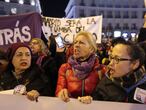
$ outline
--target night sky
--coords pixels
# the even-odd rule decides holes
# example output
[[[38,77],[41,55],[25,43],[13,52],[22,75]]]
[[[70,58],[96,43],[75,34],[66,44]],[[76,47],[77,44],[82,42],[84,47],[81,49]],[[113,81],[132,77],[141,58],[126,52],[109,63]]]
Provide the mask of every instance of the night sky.
[[[40,0],[41,8],[42,8],[42,12],[44,16],[53,17],[64,17],[65,16],[65,12],[64,12],[67,5],[69,1],[70,0]]]

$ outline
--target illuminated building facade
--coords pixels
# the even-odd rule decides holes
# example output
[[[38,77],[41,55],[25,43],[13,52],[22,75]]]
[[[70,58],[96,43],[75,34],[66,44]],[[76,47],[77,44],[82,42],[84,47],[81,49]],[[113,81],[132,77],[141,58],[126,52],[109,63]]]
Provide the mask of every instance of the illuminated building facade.
[[[102,15],[103,17],[103,24],[102,31],[104,36],[113,36],[118,37],[116,36],[130,37],[130,36],[132,37],[136,35],[139,31],[143,24],[143,20],[144,14],[146,11],[145,5],[144,4],[144,0],[70,0],[65,10],[66,16],[66,18],[72,18],[87,17],[91,16]],[[119,35],[113,34],[116,33],[117,31]]]
[[[39,0],[0,0],[0,16],[7,15],[15,14],[19,14],[29,12],[37,12],[41,13],[41,9],[40,5]]]

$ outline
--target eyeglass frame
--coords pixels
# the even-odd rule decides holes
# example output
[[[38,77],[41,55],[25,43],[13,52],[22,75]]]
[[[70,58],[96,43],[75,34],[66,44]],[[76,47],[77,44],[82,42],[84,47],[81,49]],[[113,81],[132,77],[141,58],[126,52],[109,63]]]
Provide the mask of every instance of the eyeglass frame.
[[[132,61],[133,59],[124,58],[120,58],[117,56],[113,57],[112,55],[109,55],[109,59],[110,63],[112,59],[113,60],[115,61],[115,64],[117,64],[121,61]]]

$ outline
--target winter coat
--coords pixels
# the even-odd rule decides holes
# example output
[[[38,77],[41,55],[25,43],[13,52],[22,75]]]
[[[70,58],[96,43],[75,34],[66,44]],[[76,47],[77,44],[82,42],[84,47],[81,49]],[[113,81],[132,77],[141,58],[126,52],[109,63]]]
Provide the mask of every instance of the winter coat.
[[[32,90],[36,90],[41,94],[39,95],[46,96],[50,96],[51,94],[50,83],[47,77],[46,76],[36,64],[35,66],[31,67],[22,73],[21,78],[17,79],[14,75],[12,71],[13,70],[9,70],[4,73],[1,77],[0,82],[0,84],[4,91],[5,90],[14,89],[17,85],[21,85],[21,84],[26,86],[26,91],[28,92]]]
[[[51,91],[52,95],[50,96],[55,96],[55,92],[57,83],[58,76],[58,72],[56,64],[56,62],[53,57],[52,57],[48,55],[49,56],[42,55],[40,56],[38,56],[34,59],[33,59],[36,63],[36,64],[40,65],[39,66],[42,70],[42,72],[43,70],[45,74],[50,81]]]
[[[92,95],[93,99],[96,100],[108,101],[123,102],[136,103],[140,103],[134,100],[134,94],[137,87],[143,89],[145,89],[146,91],[146,80],[145,80],[140,84],[137,85],[138,82],[142,80],[145,75],[144,74],[144,73],[140,74],[140,73],[136,72],[136,74],[131,74],[130,77],[125,76],[121,78],[117,79],[117,81],[114,81],[112,80],[108,77],[107,76],[103,78],[97,86],[95,90]],[[120,82],[122,81],[123,81],[123,79],[127,82]],[[133,78],[136,77],[135,79]],[[140,75],[138,75],[139,73]],[[120,81],[119,80],[120,80],[122,80]]]
[[[61,66],[59,70],[58,83],[57,82],[56,96],[58,96],[58,94],[62,89],[66,88],[68,90],[70,97],[77,98],[79,96],[91,95],[91,94],[94,90],[96,86],[99,82],[102,76],[104,76],[105,70],[105,68],[104,67],[100,65],[98,60],[96,60],[94,65],[93,69],[85,79],[81,80],[76,77],[75,78],[74,72],[70,64],[69,66],[69,63],[66,63]]]

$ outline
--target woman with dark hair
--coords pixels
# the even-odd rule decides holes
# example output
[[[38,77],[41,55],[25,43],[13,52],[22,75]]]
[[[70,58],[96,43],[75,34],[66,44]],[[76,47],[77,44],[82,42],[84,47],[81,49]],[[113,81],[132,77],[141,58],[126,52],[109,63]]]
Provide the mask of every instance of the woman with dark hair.
[[[15,90],[14,88],[19,88],[23,90],[24,90],[22,94],[26,94],[29,99],[32,100],[36,100],[39,95],[46,96],[50,96],[51,94],[50,86],[51,86],[48,78],[47,77],[36,64],[32,64],[32,54],[31,50],[26,44],[20,43],[14,43],[16,44],[12,44],[8,49],[7,53],[9,61],[8,67],[7,71],[3,74],[3,76],[0,81],[0,83],[4,90],[14,89]],[[22,90],[16,90],[15,94],[16,93]],[[26,92],[25,90],[26,88]]]
[[[146,90],[146,72],[144,66],[145,57],[145,53],[142,48],[141,49],[138,45],[130,43],[131,42],[123,42],[115,45],[113,48],[109,58],[110,62],[108,66],[109,69],[108,70],[106,74],[106,77],[103,78],[97,86],[95,91],[92,95],[92,97],[85,97],[80,98],[80,101],[84,103],[91,103],[92,98],[95,100],[112,101],[122,102],[139,103],[146,103],[142,101],[144,100],[137,97],[141,95],[137,92],[139,91],[143,91],[143,89]]]

